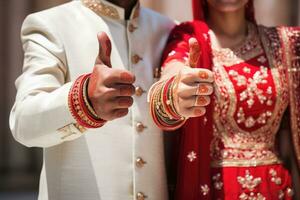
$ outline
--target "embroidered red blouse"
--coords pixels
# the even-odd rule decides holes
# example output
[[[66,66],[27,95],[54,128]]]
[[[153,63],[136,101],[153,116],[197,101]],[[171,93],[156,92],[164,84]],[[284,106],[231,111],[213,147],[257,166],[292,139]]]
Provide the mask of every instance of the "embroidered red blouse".
[[[211,31],[203,32],[196,28],[203,25],[199,22],[190,22],[177,26],[172,33],[164,54],[164,65],[174,59],[184,61],[188,56],[188,39],[195,36],[201,45],[207,45],[211,47],[202,46],[202,51],[207,50],[212,58],[211,69],[215,74],[212,132],[211,136],[207,135],[208,147],[203,146],[203,137],[194,136],[196,141],[192,139],[194,135],[202,133],[183,127],[179,157],[178,178],[176,190],[176,199],[180,200],[219,199],[254,199],[261,200],[292,199],[292,183],[290,174],[283,166],[275,145],[275,140],[285,111],[290,103],[294,144],[297,155],[300,156],[300,145],[299,141],[300,127],[299,117],[296,111],[300,111],[300,91],[299,87],[300,75],[299,55],[300,51],[300,28],[267,28],[249,23],[248,30],[248,36],[243,44],[232,49],[217,49],[215,34]],[[210,167],[203,169],[203,164]],[[199,119],[199,124],[204,121]]]

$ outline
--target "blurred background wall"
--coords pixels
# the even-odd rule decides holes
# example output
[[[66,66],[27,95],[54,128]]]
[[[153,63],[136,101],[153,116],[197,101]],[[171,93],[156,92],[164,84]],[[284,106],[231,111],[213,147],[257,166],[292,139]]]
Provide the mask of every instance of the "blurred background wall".
[[[38,188],[38,179],[41,166],[42,153],[41,149],[26,148],[15,142],[11,135],[8,125],[8,120],[9,112],[13,104],[15,95],[14,81],[21,72],[22,62],[22,51],[19,37],[20,27],[24,17],[30,13],[34,12],[67,2],[67,0],[0,0],[0,92],[0,184],[0,199],[18,199],[7,195],[13,193],[20,196],[21,200],[36,198],[35,193]],[[300,0],[256,0],[256,11],[258,22],[267,25],[297,25],[300,21]],[[180,21],[191,20],[191,5],[189,0],[141,0],[143,5],[158,11]],[[29,191],[30,195],[26,197],[24,196]]]

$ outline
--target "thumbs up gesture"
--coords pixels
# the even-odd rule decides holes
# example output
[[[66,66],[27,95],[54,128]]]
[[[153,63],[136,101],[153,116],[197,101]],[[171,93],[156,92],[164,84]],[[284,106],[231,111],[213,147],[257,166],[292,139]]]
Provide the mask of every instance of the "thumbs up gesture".
[[[111,63],[111,42],[109,38],[106,33],[102,32],[97,35],[99,46],[99,53],[96,59],[95,65],[92,73],[90,77],[87,90],[88,90],[88,97],[96,113],[101,119],[109,121],[118,118],[125,116],[128,112],[128,108],[133,104],[133,98],[131,97],[134,93],[135,89],[133,85],[135,81],[135,76],[131,72],[124,70],[116,69],[112,68]]]
[[[195,68],[201,55],[200,47],[199,44],[195,38],[191,38],[189,41],[189,57],[186,63],[186,66],[182,67],[177,76],[177,85],[174,89],[174,101],[175,107],[179,114],[185,117],[198,117],[204,115],[206,111],[205,107],[210,103],[210,99],[209,95],[211,95],[213,91],[213,80],[214,82],[213,74],[210,70],[198,68]]]

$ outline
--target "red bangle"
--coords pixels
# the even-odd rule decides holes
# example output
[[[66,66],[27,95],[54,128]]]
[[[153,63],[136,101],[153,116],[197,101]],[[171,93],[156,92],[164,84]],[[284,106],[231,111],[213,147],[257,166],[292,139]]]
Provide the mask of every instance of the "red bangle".
[[[68,101],[70,112],[77,122],[79,124],[84,127],[89,128],[98,128],[102,126],[106,123],[106,121],[101,119],[97,119],[92,116],[88,110],[87,106],[85,105],[83,93],[85,80],[86,82],[90,76],[90,74],[85,74],[76,79],[70,90],[69,95]]]
[[[171,105],[171,100],[168,96],[171,85],[172,85],[175,78],[175,76],[174,76],[168,80],[164,85],[163,88],[162,99],[162,103],[165,110],[169,117],[173,119],[178,120],[182,118],[181,116],[180,116],[174,111],[173,110],[170,105]]]
[[[150,112],[155,124],[160,128],[164,130],[168,130],[168,131],[177,129],[181,127],[185,122],[187,120],[180,118],[180,120],[178,114],[172,119],[167,116],[169,116],[166,110],[167,107],[169,109],[167,110],[172,110],[171,106],[166,104],[168,103],[164,102],[164,100],[168,98],[163,98],[164,94],[163,95],[164,91],[167,91],[172,88],[170,88],[174,79],[170,79],[172,80],[168,80],[165,82],[159,82],[153,85],[150,91],[148,98],[150,105]],[[159,113],[159,112],[164,112],[160,114]]]

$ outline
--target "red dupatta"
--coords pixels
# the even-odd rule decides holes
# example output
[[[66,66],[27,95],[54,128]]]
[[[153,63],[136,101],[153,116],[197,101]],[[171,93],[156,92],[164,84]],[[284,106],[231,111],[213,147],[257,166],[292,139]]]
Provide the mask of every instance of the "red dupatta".
[[[210,144],[213,137],[213,112],[214,104],[212,100],[210,105],[206,108],[207,111],[204,117],[190,118],[181,129],[180,136],[178,154],[178,162],[176,190],[175,195],[177,200],[207,200],[212,199],[209,191],[211,187],[210,164],[211,160],[210,155]],[[183,23],[175,27],[170,35],[168,43],[163,55],[163,60],[164,64],[172,60],[183,60],[187,53],[189,52],[188,41],[191,37],[195,37],[200,45],[201,55],[196,68],[204,68],[212,70],[212,54],[208,32],[209,28],[205,22],[208,10],[206,0],[193,0],[193,10],[194,18],[196,21]],[[250,0],[246,6],[246,19],[255,23],[253,0]]]

